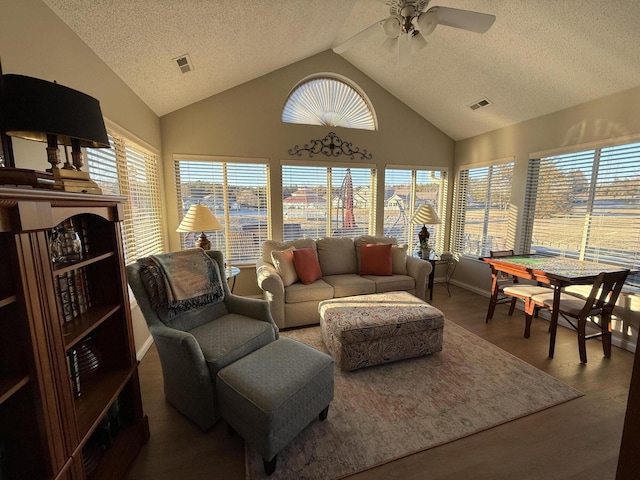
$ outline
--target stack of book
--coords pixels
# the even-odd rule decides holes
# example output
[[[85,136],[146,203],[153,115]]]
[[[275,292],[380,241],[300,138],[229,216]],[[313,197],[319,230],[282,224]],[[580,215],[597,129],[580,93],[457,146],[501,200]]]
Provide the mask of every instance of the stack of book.
[[[80,375],[79,368],[77,351],[74,347],[67,352],[67,357],[69,365],[70,377],[71,382],[72,386],[72,390],[75,397],[80,397],[81,395]]]
[[[64,321],[69,322],[78,316],[84,314],[91,306],[91,297],[89,291],[89,286],[85,269],[81,267],[77,269],[69,271],[57,276],[57,290]]]

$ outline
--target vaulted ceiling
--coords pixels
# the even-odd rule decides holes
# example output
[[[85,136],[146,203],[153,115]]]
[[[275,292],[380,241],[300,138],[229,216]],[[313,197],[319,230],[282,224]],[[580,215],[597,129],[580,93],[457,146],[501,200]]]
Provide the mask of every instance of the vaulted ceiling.
[[[479,34],[440,25],[428,38],[427,47],[412,55],[410,65],[398,67],[397,57],[380,47],[386,37],[382,30],[344,52],[341,56],[456,141],[638,86],[640,82],[640,0],[433,0],[430,4],[494,14],[498,18],[487,33]],[[390,14],[384,0],[43,0],[149,107],[160,116],[336,46],[353,35]],[[172,59],[188,53],[194,70],[183,75]],[[473,111],[468,106],[485,97],[493,104]]]

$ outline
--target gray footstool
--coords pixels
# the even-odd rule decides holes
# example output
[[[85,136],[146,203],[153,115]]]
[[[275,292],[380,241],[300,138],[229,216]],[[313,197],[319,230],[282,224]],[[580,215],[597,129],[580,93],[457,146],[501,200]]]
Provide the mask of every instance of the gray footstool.
[[[331,357],[293,339],[282,338],[261,348],[220,370],[217,375],[216,386],[221,415],[224,420],[235,430],[262,456],[266,474],[270,475],[275,470],[277,454],[290,442],[317,416],[324,421],[334,393],[334,363]]]

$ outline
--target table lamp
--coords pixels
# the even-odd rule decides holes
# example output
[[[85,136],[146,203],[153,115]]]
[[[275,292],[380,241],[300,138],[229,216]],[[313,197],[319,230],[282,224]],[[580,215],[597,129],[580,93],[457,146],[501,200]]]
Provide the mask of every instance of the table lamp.
[[[215,216],[207,206],[202,204],[195,204],[190,206],[189,210],[182,220],[176,232],[201,232],[195,243],[195,247],[199,247],[209,251],[211,243],[204,232],[209,231],[221,230],[222,226]]]
[[[411,219],[411,224],[417,225],[422,224],[423,226],[418,234],[420,245],[421,246],[428,241],[430,234],[426,227],[426,224],[440,224],[441,221],[433,207],[427,204],[421,204]]]
[[[101,189],[89,177],[89,173],[81,170],[84,164],[81,147],[110,148],[109,140],[98,100],[81,92],[56,83],[22,75],[4,74],[0,81],[0,110],[2,111],[1,128],[3,135],[31,140],[47,142],[47,158],[52,167],[47,171],[53,173],[54,188],[73,192],[102,193]],[[64,146],[65,164],[60,168],[59,144]],[[7,163],[7,167],[15,167],[12,157]],[[71,147],[71,161],[68,155],[67,147]]]

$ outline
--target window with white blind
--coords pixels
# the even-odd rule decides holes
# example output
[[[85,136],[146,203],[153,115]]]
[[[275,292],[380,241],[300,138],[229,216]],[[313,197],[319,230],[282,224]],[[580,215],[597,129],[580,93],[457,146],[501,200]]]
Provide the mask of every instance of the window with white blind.
[[[286,123],[334,126],[371,130],[377,130],[377,125],[375,115],[372,107],[366,96],[344,80],[322,76],[304,80],[293,89],[285,103],[282,114],[282,121]]]
[[[525,227],[522,238],[523,251],[531,251],[622,266],[636,271],[640,270],[640,168],[640,143],[634,143],[529,160],[525,214]],[[640,275],[633,272],[626,283],[640,288]]]
[[[269,171],[267,162],[257,162],[253,159],[245,161],[223,161],[213,158],[188,157],[174,160],[178,204],[179,220],[180,222],[191,205],[200,203],[208,206],[223,227],[221,231],[205,232],[211,243],[211,248],[222,251],[227,262],[235,265],[253,263],[261,256],[261,244],[270,237],[269,212]],[[199,232],[181,234],[181,247],[186,248],[193,247]]]
[[[122,230],[125,262],[130,263],[146,256],[163,252],[165,248],[164,244],[159,172],[159,156],[147,150],[126,137],[109,131],[110,149],[103,148],[97,149],[87,147],[87,162],[90,176],[102,189],[104,194],[122,195],[128,198],[125,204],[125,216]]]
[[[445,251],[444,243],[447,191],[447,176],[445,171],[395,168],[386,168],[385,173],[384,218],[383,223],[384,235],[395,237],[400,244],[405,243],[409,245],[409,252],[416,251],[419,247],[418,233],[423,225],[412,225],[410,222],[413,215],[421,204],[430,204],[438,214],[442,222],[440,225],[426,225],[430,234],[429,243],[431,248],[437,252]]]
[[[453,243],[454,252],[461,255],[469,255],[477,257],[488,256],[491,250],[499,250],[512,249],[515,235],[515,219],[510,213],[511,187],[514,163],[510,162],[495,165],[465,169],[461,169],[455,188],[456,207],[454,212]]]
[[[354,167],[290,165],[285,163],[282,168],[283,210],[283,240],[291,240],[302,237],[319,238],[326,236],[337,236],[354,237],[360,235],[373,233],[375,229],[375,194],[376,172],[374,168]]]

